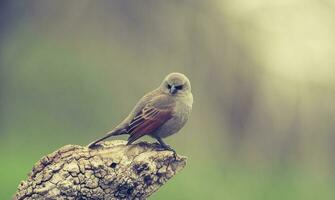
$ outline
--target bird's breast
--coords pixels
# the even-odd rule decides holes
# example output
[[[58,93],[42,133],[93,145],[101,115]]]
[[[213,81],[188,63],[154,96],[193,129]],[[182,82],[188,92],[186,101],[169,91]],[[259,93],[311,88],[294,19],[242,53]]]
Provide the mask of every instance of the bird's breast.
[[[192,109],[192,102],[186,99],[181,99],[183,100],[177,101],[176,102],[173,115],[171,119],[170,119],[157,130],[154,135],[163,138],[167,137],[179,131],[186,123],[187,122]]]

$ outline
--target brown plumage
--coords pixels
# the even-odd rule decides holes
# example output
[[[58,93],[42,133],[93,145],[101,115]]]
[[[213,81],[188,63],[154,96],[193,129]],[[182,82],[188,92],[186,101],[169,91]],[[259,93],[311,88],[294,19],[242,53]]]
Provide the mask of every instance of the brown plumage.
[[[165,144],[161,138],[164,138],[179,131],[183,127],[187,120],[192,108],[193,98],[191,91],[191,86],[189,81],[185,75],[178,73],[171,73],[165,78],[160,87],[154,90],[143,97],[140,100],[135,106],[127,118],[114,129],[106,134],[103,138],[96,140],[87,146],[91,148],[95,146],[99,142],[109,137],[124,134],[129,134],[128,145],[145,135],[149,135],[157,139],[164,149],[168,149],[172,150],[169,146]]]

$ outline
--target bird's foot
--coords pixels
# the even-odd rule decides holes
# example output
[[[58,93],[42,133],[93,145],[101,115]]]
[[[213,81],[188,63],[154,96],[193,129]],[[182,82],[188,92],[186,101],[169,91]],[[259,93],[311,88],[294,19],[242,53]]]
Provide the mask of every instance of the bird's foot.
[[[157,150],[162,151],[172,151],[173,153],[174,158],[176,159],[177,154],[175,150],[171,147],[170,146],[165,144],[165,145],[160,144],[160,149]]]

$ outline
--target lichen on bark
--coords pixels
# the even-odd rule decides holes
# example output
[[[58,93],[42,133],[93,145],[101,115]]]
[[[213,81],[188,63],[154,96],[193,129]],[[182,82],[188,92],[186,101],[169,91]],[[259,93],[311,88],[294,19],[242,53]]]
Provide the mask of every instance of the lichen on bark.
[[[168,180],[178,172],[184,168],[186,164],[186,158],[182,156],[176,155],[169,151],[162,151],[157,143],[142,142],[127,146],[125,141],[116,140],[104,142],[98,149],[91,149],[76,145],[67,145],[52,153],[45,156],[35,164],[32,170],[29,174],[27,180],[21,182],[13,199],[17,200],[44,199],[130,199],[146,199]]]

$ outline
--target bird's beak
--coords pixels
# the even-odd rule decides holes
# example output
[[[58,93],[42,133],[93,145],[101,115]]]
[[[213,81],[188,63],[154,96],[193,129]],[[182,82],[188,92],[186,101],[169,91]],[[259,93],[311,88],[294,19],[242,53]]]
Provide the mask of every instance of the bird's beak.
[[[170,93],[172,94],[176,94],[177,92],[177,90],[173,84],[170,89]]]

